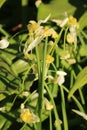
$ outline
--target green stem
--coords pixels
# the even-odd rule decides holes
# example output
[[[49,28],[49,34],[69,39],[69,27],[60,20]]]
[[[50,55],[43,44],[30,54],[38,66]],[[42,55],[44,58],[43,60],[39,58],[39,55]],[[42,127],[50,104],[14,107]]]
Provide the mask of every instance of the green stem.
[[[85,45],[85,42],[81,34],[80,35],[80,32],[78,36],[80,41],[83,46]]]
[[[79,89],[78,89],[81,100],[81,101],[84,106],[85,102],[85,101],[82,90],[81,89],[80,87]],[[76,80],[76,75],[74,71],[73,72],[74,77]],[[81,71],[83,69],[78,65],[79,70]]]
[[[39,49],[37,45],[36,47],[36,53],[37,61],[38,75],[38,83],[39,95],[40,98],[41,94],[40,96],[41,87],[41,63],[39,53]],[[37,113],[40,118],[40,122],[38,123],[37,124],[37,129],[40,130],[42,129],[41,123],[41,119],[39,111],[41,108],[40,109],[41,105],[39,107],[40,102],[43,102],[39,100],[41,99],[38,98],[38,103],[36,109],[36,111],[39,113]]]
[[[50,110],[49,120],[50,126],[50,130],[52,130],[52,117],[51,112]]]
[[[75,102],[77,106],[81,112],[85,112],[84,109],[81,104],[74,95],[73,97],[72,95],[72,98]],[[62,84],[63,89],[68,93],[69,93],[69,90],[63,85]]]
[[[87,39],[87,34],[82,30],[80,30],[80,31],[84,37],[85,38]]]
[[[66,36],[68,29],[68,27],[67,27],[64,34],[64,51],[66,47]]]
[[[42,129],[41,124],[41,119],[42,111],[43,99],[44,95],[43,97],[44,93],[44,79],[45,75],[46,61],[46,56],[47,48],[48,38],[46,38],[43,48],[43,55],[42,64],[40,64],[40,60],[38,57],[38,68],[39,82],[39,92],[38,105],[38,114],[40,118],[40,122],[38,126],[38,129],[42,130],[40,129]],[[37,51],[37,56],[39,56],[38,52]]]
[[[20,129],[20,130],[24,130],[26,126],[26,122]]]
[[[22,83],[21,87],[22,86],[21,88],[23,92],[24,88],[24,84],[27,77],[29,73],[29,71],[33,68],[34,64],[30,65],[32,66],[29,66],[28,70],[26,71],[23,77]]]
[[[40,82],[41,74],[40,76],[41,72],[41,65],[40,61],[39,50],[38,46],[36,46],[36,53],[37,61],[38,73],[38,78]]]
[[[72,88],[73,84],[73,70],[71,70],[71,74],[70,81],[70,88]]]
[[[82,90],[83,89],[79,88],[79,93],[81,100],[82,104],[85,105],[85,100],[83,95]]]
[[[47,37],[43,48],[43,58],[42,62],[43,60],[42,65],[41,79],[41,83],[39,87],[39,115],[41,118],[42,105],[43,101],[43,97],[44,85],[44,81],[45,73],[46,61],[46,57],[47,45],[48,39]]]
[[[52,103],[54,107],[53,108],[55,109],[53,109],[55,117],[55,118],[57,122],[56,130],[61,130],[61,125],[58,113],[56,107],[54,100],[49,88],[45,82],[45,87],[48,93]]]
[[[8,34],[4,29],[0,27],[0,32],[8,38],[9,36],[10,38],[10,34]]]
[[[65,102],[64,93],[63,88],[64,87],[60,86],[61,95],[61,99],[62,103],[61,101],[62,107],[62,111],[63,117],[64,129],[64,130],[68,130],[68,123],[66,111]]]

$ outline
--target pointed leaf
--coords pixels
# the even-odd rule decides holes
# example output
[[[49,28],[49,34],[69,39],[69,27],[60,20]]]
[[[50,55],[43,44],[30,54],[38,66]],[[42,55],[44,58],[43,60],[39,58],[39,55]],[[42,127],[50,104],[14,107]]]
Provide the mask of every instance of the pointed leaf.
[[[80,88],[84,86],[86,83],[87,85],[87,65],[77,76],[76,80],[74,85],[69,92],[68,97],[68,99],[70,99],[75,91]]]
[[[0,9],[6,1],[7,0],[0,0]]]
[[[82,29],[87,26],[87,10],[81,17],[79,21],[80,27]]]

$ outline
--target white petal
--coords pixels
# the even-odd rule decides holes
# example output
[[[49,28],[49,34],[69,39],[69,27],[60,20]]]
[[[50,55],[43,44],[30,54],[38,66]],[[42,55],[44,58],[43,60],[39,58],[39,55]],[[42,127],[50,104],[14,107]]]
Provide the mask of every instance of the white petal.
[[[66,18],[61,22],[60,27],[64,27],[67,23],[69,19],[67,18],[69,17]]]
[[[42,36],[38,37],[36,37],[29,45],[26,50],[24,48],[24,53],[26,54],[39,44],[44,37]]]
[[[61,86],[63,84],[65,80],[64,76],[59,76],[58,79],[58,84]]]
[[[67,73],[63,71],[57,71],[57,73],[56,71],[57,75],[62,75],[63,76],[67,75]]]
[[[84,113],[74,109],[72,109],[72,111],[84,118],[86,121],[87,119],[87,114]]]
[[[35,4],[37,8],[38,8],[42,1],[40,0],[36,0]]]
[[[46,20],[39,20],[39,24],[44,23],[46,23],[49,19],[51,16],[51,14],[50,14],[44,19]]]
[[[9,45],[9,41],[8,43],[7,39],[3,39],[1,40],[0,41],[0,49],[4,49],[8,47]]]

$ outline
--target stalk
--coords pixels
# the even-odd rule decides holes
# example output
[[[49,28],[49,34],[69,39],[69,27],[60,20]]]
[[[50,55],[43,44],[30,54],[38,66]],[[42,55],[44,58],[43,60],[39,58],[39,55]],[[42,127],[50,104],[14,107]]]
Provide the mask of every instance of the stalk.
[[[42,105],[43,101],[43,97],[44,85],[44,81],[45,73],[46,61],[46,57],[47,45],[48,39],[47,37],[43,48],[44,53],[43,51],[43,59],[42,66],[41,79],[41,83],[39,87],[39,103],[38,101],[39,105],[38,103],[39,107],[39,115],[41,118]]]
[[[82,90],[80,87],[79,89],[78,89],[81,101],[83,105],[85,105],[85,101]],[[74,71],[73,70],[73,74],[76,80],[76,75]],[[80,70],[81,71],[82,70],[78,64],[79,71]]]
[[[85,112],[83,106],[81,104],[73,94],[72,98],[75,102],[77,106],[81,112]],[[62,84],[63,89],[68,93],[69,93],[69,90],[63,85]]]
[[[45,87],[48,93],[50,98],[53,105],[53,109],[55,117],[55,118],[57,122],[56,130],[61,130],[61,125],[58,113],[56,107],[53,97],[49,88],[45,82]]]
[[[62,86],[60,86],[61,95],[61,99],[62,103],[61,101],[62,108],[63,120],[64,126],[64,130],[68,130],[68,123],[66,111],[65,103],[64,92]]]
[[[5,31],[1,26],[0,28],[0,32],[8,38],[9,36],[10,38],[10,34]]]
[[[42,61],[44,62],[40,63],[41,61],[40,60],[38,51],[36,49],[38,63],[38,74],[39,80],[38,78],[39,82],[39,92],[38,105],[38,114],[40,118],[40,123],[38,123],[38,129],[41,130],[42,130],[41,120],[42,110],[43,101],[44,95],[44,79],[45,75],[46,61],[46,56],[47,46],[48,38],[46,38],[43,48],[43,57]]]
[[[51,110],[50,113],[49,118],[50,130],[52,130],[52,119]]]

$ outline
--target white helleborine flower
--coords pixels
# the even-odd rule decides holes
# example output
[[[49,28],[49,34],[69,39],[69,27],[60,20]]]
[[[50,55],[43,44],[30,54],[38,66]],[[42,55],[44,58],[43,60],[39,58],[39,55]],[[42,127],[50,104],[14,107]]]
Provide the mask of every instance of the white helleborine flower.
[[[52,110],[53,108],[53,104],[46,99],[45,101],[46,109],[47,110]]]
[[[27,48],[24,48],[24,53],[25,55],[35,47],[40,43],[43,38],[43,36],[38,37],[40,36],[37,37],[31,42]]]
[[[25,106],[23,102],[20,106],[21,109],[24,109]]]
[[[50,14],[43,20],[39,20],[38,22],[39,24],[44,23],[46,23],[49,19],[51,16],[51,14]]]
[[[59,26],[62,28],[63,27],[66,25],[69,19],[67,16],[65,19],[61,20],[57,19],[59,20],[55,20],[54,18],[53,22],[54,22]]]
[[[57,71],[58,72],[56,72],[58,76],[59,74],[58,80],[57,78],[58,81],[58,83],[60,86],[64,83],[65,79],[65,75],[66,77],[67,73],[63,71]]]
[[[0,111],[4,111],[5,109],[5,107],[0,107]]]
[[[3,39],[1,40],[0,41],[0,49],[4,49],[8,47],[9,45],[9,41],[8,43],[7,39]]]
[[[35,5],[37,8],[39,7],[42,2],[42,0],[36,0]]]
[[[27,91],[23,91],[22,94],[22,96],[28,97],[29,96],[29,92]]]
[[[72,25],[74,26],[71,26],[69,30],[70,30],[70,33],[73,39],[73,42],[76,50],[77,43],[77,39],[76,30],[76,26]]]
[[[23,109],[21,114],[20,115],[21,120],[25,122],[26,123],[30,124],[35,123],[40,121],[39,117],[32,112],[28,109]]]

